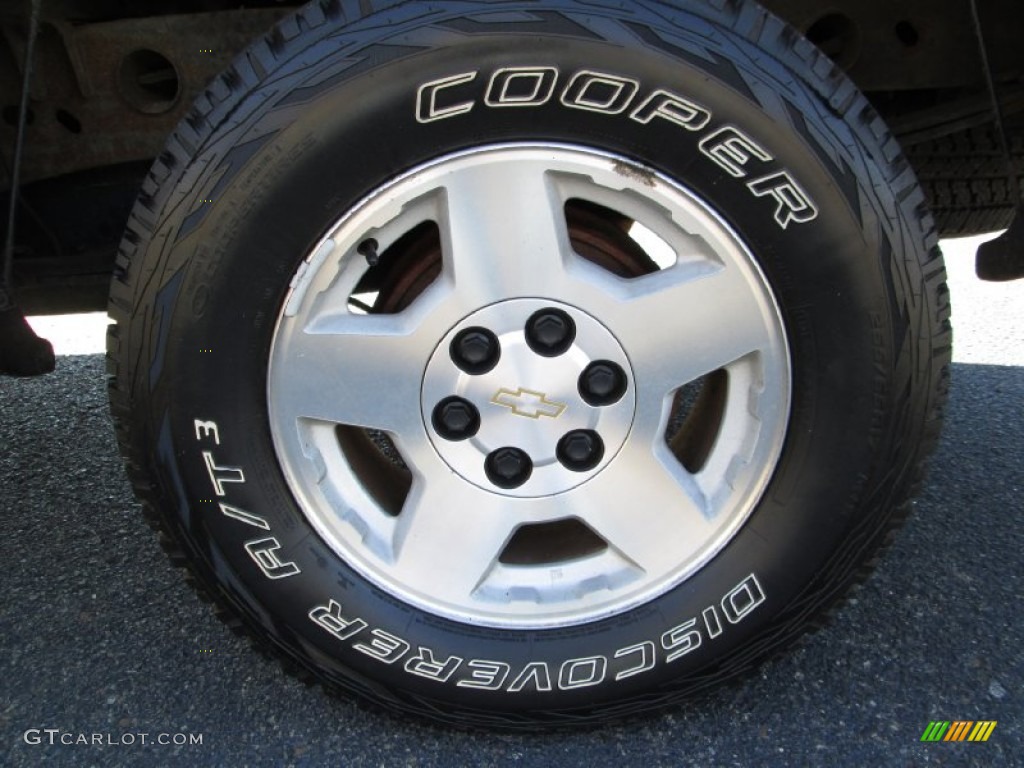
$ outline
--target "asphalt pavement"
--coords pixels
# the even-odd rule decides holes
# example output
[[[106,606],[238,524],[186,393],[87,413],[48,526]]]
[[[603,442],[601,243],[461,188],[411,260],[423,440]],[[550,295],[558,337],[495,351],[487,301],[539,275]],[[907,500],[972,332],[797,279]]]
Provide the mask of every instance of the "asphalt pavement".
[[[61,356],[56,374],[33,380],[0,379],[0,761],[2,765],[373,766],[781,766],[1024,765],[1024,358],[1024,283],[995,288],[972,281],[969,265],[955,263],[951,272],[957,351],[945,432],[913,515],[874,574],[830,625],[738,687],[720,690],[693,704],[628,726],[572,734],[492,735],[432,728],[372,712],[294,681],[224,628],[168,563],[143,520],[122,470],[107,410],[102,356],[94,353]],[[921,743],[921,735],[931,720],[992,720],[998,723],[986,743]]]

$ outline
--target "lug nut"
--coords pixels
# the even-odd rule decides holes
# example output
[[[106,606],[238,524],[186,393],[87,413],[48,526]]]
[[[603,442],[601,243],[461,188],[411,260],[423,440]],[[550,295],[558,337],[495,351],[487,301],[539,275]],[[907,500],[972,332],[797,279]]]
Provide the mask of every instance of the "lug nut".
[[[525,327],[525,332],[527,343],[534,352],[544,357],[555,357],[565,352],[572,344],[575,338],[576,330],[575,323],[569,315],[561,310],[553,308],[545,308],[533,313],[528,320]]]
[[[440,401],[434,408],[431,421],[436,432],[442,437],[448,440],[457,441],[469,438],[476,434],[480,426],[480,416],[476,407],[468,401],[458,396],[450,396]]]
[[[451,342],[449,350],[452,360],[461,370],[472,375],[481,375],[493,369],[499,360],[501,352],[499,342],[495,334],[486,328],[478,327],[472,327],[460,331]]]
[[[593,406],[602,406],[609,405],[619,400],[626,391],[627,387],[626,375],[621,366],[611,361],[605,360],[599,360],[590,363],[580,375],[578,383],[578,390],[582,398],[589,404]]]
[[[492,483],[500,488],[509,489],[519,487],[528,480],[532,472],[533,465],[529,455],[516,447],[503,447],[492,451],[485,459],[485,472]]]
[[[599,464],[604,454],[604,443],[598,434],[591,430],[574,430],[565,434],[559,441],[556,447],[556,455],[560,463],[571,471],[582,472],[589,471]]]

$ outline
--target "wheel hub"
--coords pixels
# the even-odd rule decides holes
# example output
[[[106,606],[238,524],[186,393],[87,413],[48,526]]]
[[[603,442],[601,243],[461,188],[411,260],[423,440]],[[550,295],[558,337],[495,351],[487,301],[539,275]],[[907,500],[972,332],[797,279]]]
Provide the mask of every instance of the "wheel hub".
[[[424,372],[421,401],[423,420],[436,453],[460,477],[487,491],[518,497],[540,497],[564,492],[589,480],[611,462],[627,438],[636,406],[630,364],[622,347],[606,327],[590,315],[570,305],[543,299],[517,299],[499,302],[474,312],[449,331],[437,346]]]
[[[286,480],[307,520],[343,561],[368,580],[405,603],[456,621],[493,627],[555,628],[595,621],[649,602],[702,568],[733,536],[752,511],[774,470],[788,419],[790,379],[785,331],[771,289],[748,249],[698,196],[655,172],[629,172],[630,160],[591,149],[564,145],[496,145],[446,155],[388,182],[342,216],[296,272],[279,316],[267,372],[271,432]]]

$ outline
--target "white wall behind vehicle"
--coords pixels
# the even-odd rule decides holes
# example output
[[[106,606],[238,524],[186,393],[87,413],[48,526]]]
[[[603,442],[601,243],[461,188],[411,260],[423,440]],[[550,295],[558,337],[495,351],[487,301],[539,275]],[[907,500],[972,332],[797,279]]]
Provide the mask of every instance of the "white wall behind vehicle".
[[[943,240],[941,246],[945,256],[949,289],[951,293],[953,336],[953,362],[963,363],[1012,366],[1024,366],[1024,280],[1003,283],[983,282],[974,275],[974,254],[979,243],[995,238],[999,233]]]
[[[104,353],[105,349],[105,334],[109,319],[105,311],[64,315],[33,316],[28,318],[28,322],[37,334],[51,342],[57,355],[83,355]]]

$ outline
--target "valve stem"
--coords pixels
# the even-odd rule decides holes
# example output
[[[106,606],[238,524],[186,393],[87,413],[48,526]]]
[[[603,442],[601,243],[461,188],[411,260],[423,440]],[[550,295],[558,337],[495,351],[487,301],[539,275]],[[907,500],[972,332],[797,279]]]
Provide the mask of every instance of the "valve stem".
[[[380,257],[378,250],[378,242],[373,238],[368,238],[360,243],[357,247],[357,252],[363,255],[370,267],[374,267],[379,263]]]

